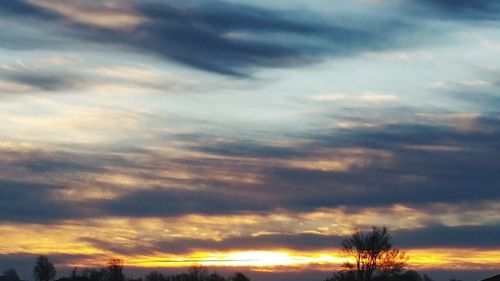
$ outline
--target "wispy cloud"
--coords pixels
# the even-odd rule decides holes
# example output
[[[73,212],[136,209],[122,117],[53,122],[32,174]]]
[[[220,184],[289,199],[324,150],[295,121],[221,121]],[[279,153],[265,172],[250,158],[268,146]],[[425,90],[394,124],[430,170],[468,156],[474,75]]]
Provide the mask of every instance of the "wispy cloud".
[[[29,16],[49,24],[62,24],[75,37],[81,40],[126,47],[204,70],[228,75],[245,76],[257,67],[268,67],[279,68],[306,65],[319,60],[323,57],[351,54],[366,48],[373,49],[384,48],[383,40],[390,40],[391,34],[397,32],[398,28],[380,30],[372,28],[369,23],[353,26],[341,22],[329,21],[318,21],[315,14],[291,11],[285,14],[280,11],[224,2],[208,5],[195,1],[182,7],[171,3],[143,2],[106,2],[102,4],[84,4],[77,2],[54,3],[49,1],[37,0],[28,1],[16,0],[4,3],[0,7],[4,14],[15,17]],[[392,26],[388,22],[382,25],[388,27]]]
[[[366,91],[356,96],[341,93],[323,94],[312,96],[311,99],[317,101],[349,101],[354,102],[359,101],[367,103],[381,103],[393,101],[397,99],[395,95],[383,93],[380,93],[372,91]]]

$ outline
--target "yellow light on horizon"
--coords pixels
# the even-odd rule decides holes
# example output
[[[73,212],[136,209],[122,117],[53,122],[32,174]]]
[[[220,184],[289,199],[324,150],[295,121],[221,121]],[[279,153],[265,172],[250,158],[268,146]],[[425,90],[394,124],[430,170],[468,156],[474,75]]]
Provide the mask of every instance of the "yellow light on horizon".
[[[210,252],[196,252],[181,256],[170,256],[166,255],[162,258],[157,257],[139,257],[126,259],[125,263],[130,266],[139,267],[185,267],[195,265],[200,265],[214,267],[242,267],[251,268],[255,270],[265,270],[279,268],[285,268],[288,270],[298,270],[312,266],[327,266],[331,269],[332,265],[336,267],[346,261],[345,258],[339,256],[338,252],[330,251],[308,252],[300,252],[284,250],[265,250],[253,251]]]

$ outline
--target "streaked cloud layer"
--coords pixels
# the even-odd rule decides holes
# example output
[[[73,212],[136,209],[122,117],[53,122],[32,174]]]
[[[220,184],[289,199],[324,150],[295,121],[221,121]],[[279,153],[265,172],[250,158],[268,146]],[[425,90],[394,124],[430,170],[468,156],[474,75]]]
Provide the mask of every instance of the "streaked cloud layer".
[[[345,260],[336,247],[354,227],[368,228],[372,225],[387,225],[394,232],[395,244],[409,250],[411,266],[424,271],[486,271],[500,268],[499,252],[500,218],[500,150],[499,5],[494,1],[319,1],[189,1],[80,1],[14,0],[0,2],[0,80],[0,227],[6,243],[0,247],[0,267],[30,267],[34,255],[41,253],[51,256],[60,267],[100,265],[111,256],[123,257],[129,266],[174,268],[199,263],[217,267],[238,266],[253,272],[256,280],[272,278],[272,270],[300,280],[307,271],[327,275]]]

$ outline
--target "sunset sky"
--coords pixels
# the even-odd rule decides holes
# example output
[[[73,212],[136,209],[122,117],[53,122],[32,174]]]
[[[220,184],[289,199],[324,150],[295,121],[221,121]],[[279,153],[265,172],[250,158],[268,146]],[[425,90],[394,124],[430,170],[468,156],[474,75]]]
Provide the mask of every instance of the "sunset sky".
[[[242,270],[255,281],[322,281],[345,261],[338,244],[355,228],[367,229],[374,225],[389,227],[395,245],[409,252],[409,268],[429,273],[439,281],[454,278],[471,281],[500,271],[500,2],[483,0],[295,0],[145,1],[123,0],[0,0],[0,271],[12,266],[28,281],[36,254],[47,254],[62,274],[70,267],[103,266],[110,257],[121,257],[130,272],[145,272],[153,268],[174,272],[196,263],[224,272]]]

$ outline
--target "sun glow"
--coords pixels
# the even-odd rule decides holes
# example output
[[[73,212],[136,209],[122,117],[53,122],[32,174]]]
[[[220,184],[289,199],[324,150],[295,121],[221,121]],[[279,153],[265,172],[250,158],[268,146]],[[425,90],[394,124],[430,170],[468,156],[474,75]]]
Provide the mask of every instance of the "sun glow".
[[[181,256],[164,256],[164,258],[154,257],[145,257],[126,259],[126,264],[139,267],[184,267],[194,265],[200,265],[214,267],[247,267],[256,270],[261,270],[281,268],[300,270],[309,267],[326,266],[329,268],[335,267],[345,262],[345,258],[341,257],[338,252],[332,251],[306,252],[302,252],[286,250],[267,250],[265,251],[240,251],[218,252],[196,252]]]
[[[149,268],[183,268],[195,265],[199,265],[218,268],[232,267],[243,268],[254,271],[296,271],[311,270],[328,271],[337,270],[347,260],[337,251],[307,251],[277,250],[267,250],[265,251],[194,252],[181,255],[161,254],[149,256],[120,256],[128,267]],[[442,268],[451,268],[457,270],[497,269],[500,265],[500,250],[486,250],[474,249],[460,250],[444,249],[416,249],[408,251],[410,256],[408,267],[420,270],[432,270]],[[69,267],[78,266],[101,266],[109,257],[100,254],[99,258],[90,258],[64,265]]]
[[[329,254],[303,253],[284,251],[244,251],[242,252],[231,252],[223,256],[220,260],[202,261],[201,263],[205,265],[213,265],[238,266],[261,267],[284,266],[296,266],[314,263],[338,263],[344,260],[338,257],[337,257],[335,253]]]
[[[207,266],[213,268],[245,268],[245,270],[268,272],[298,272],[306,270],[313,270],[329,272],[340,269],[346,258],[341,256],[338,252],[330,252],[326,251],[314,252],[310,252],[276,251],[271,250],[267,251],[253,251],[231,252],[225,253],[199,252],[186,255],[182,257],[167,257],[163,258],[155,257],[129,258],[125,260],[125,266],[145,268],[183,268],[195,265]],[[500,250],[478,250],[477,253],[472,253],[473,259],[473,263],[467,255],[459,257],[457,256],[462,253],[456,253],[451,249],[440,249],[444,252],[437,252],[432,249],[421,249],[413,251],[409,251],[411,256],[408,267],[419,270],[435,270],[445,268],[450,268],[456,270],[476,270],[497,269],[500,265],[500,260],[496,257],[500,256]],[[423,254],[419,258],[417,254]]]
[[[244,267],[256,271],[277,271],[281,270],[288,271],[299,271],[309,269],[324,271],[330,271],[338,269],[347,259],[337,250],[299,251],[278,249],[276,250],[254,251],[230,251],[226,252],[220,251],[209,252],[209,251],[194,252],[181,255],[173,255],[165,254],[153,256],[129,257],[123,257],[127,266],[136,267],[151,267],[178,268],[199,265],[211,267]],[[443,268],[451,268],[459,270],[494,269],[500,267],[500,250],[472,249],[431,249],[411,249],[407,251],[410,257],[408,267],[423,270],[429,270]]]

